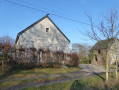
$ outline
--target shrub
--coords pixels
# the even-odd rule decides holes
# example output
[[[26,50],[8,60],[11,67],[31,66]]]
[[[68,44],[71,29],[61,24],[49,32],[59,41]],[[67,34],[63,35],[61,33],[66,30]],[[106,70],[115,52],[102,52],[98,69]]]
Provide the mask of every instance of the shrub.
[[[8,62],[5,64],[4,65],[2,68],[2,71],[5,72],[12,71],[12,70],[25,69],[32,69],[36,67],[36,64],[34,63],[26,63],[13,61],[9,61],[11,62]]]
[[[41,68],[61,68],[61,64],[57,63],[43,63],[42,65],[41,63]]]
[[[69,66],[74,67],[78,67],[79,65],[79,60],[77,54],[74,53],[70,55],[70,59],[68,67]]]
[[[36,64],[34,63],[21,63],[17,65],[19,66],[15,68],[19,69],[32,69],[36,67]]]
[[[83,58],[82,61],[79,62],[82,64],[89,64],[89,58]]]
[[[11,71],[11,69],[12,67],[6,64],[5,63],[3,67],[1,67],[1,68],[3,72],[7,72]]]
[[[53,63],[53,68],[61,68],[62,65],[59,63]]]
[[[16,49],[12,48],[11,47],[9,44],[9,43],[5,45],[4,56],[3,58],[3,55],[0,55],[0,66],[2,66],[2,61],[1,63],[2,59],[4,61],[3,64],[4,65],[5,63],[5,66],[1,68],[4,68],[4,71],[8,71],[16,69],[29,69],[38,68],[36,67],[41,68],[59,68],[61,67],[61,63],[62,61],[67,62],[65,61],[69,62],[69,58],[68,54],[66,57],[66,54],[62,51],[53,52],[48,49],[45,50],[41,49],[38,50],[34,48],[23,48],[21,45],[20,48]],[[72,63],[71,66],[78,66],[75,64],[78,64],[76,60],[78,60],[77,57],[72,55],[71,60],[70,62]],[[41,62],[42,63],[37,63],[37,62]],[[3,51],[2,52],[3,54]]]
[[[90,50],[90,62],[91,64],[94,57],[94,51],[92,50]]]
[[[2,64],[2,57],[0,57],[0,67]]]
[[[9,62],[5,64],[4,63],[4,67],[1,67],[1,70],[4,72],[8,72],[14,70],[24,70],[28,69],[41,68],[61,68],[61,64],[57,63],[38,63],[30,62],[32,63],[24,62],[26,63],[22,62],[11,61]]]

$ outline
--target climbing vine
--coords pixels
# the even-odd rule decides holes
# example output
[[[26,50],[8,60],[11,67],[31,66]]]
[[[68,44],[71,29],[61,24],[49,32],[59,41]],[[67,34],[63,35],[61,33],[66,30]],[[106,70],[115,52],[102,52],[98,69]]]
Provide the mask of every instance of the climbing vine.
[[[94,59],[94,54],[93,50],[90,50],[90,59],[92,63],[93,57]]]

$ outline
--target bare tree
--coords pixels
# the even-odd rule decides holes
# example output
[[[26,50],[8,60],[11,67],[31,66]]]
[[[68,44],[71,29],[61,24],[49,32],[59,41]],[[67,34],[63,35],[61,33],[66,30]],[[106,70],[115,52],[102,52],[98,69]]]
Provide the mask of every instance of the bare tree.
[[[76,44],[72,44],[72,53],[77,53],[80,60],[83,60],[84,58],[88,58],[89,52],[89,51],[91,48],[92,47],[86,44],[74,43]]]
[[[2,66],[4,66],[4,60],[6,56],[7,58],[8,61],[8,54],[12,53],[10,51],[14,43],[14,40],[9,36],[1,36],[0,39],[0,48],[2,55]]]
[[[0,39],[0,43],[5,44],[6,43],[10,43],[11,46],[15,45],[14,44],[14,39],[12,37],[5,35],[7,36],[1,36]]]
[[[88,17],[90,24],[90,30],[86,31],[86,36],[93,40],[100,41],[105,39],[106,41],[106,43],[104,44],[106,48],[106,80],[108,80],[108,64],[109,60],[108,62],[109,56],[109,47],[113,39],[114,41],[114,38],[117,38],[119,34],[119,25],[118,14],[117,10],[110,10],[109,15],[105,16],[104,14],[103,17],[104,20],[100,21],[99,24],[100,25],[95,25],[95,23],[94,23],[92,18],[91,16],[86,14],[87,18]]]

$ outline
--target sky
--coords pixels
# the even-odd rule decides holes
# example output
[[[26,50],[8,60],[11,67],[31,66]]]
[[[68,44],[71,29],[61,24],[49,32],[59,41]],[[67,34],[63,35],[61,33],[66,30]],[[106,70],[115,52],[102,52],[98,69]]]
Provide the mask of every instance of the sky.
[[[61,30],[68,38],[71,42],[71,44],[74,43],[79,43],[84,44],[93,45],[97,42],[91,40],[81,33],[83,31],[87,29],[88,31],[89,27],[90,26],[85,24],[89,23],[89,22],[85,14],[85,13],[89,13],[93,17],[94,21],[98,22],[101,18],[102,17],[102,13],[105,14],[107,13],[109,9],[114,8],[118,8],[119,2],[119,0],[0,0],[0,36],[8,35],[15,39],[16,39],[17,33],[18,33],[36,21],[43,17],[47,14],[49,14],[49,16],[52,20]],[[13,3],[21,4],[22,5],[26,6],[31,7],[32,8],[27,8],[25,7],[14,4]],[[33,8],[38,9],[36,10],[32,10],[34,9],[30,9]],[[12,3],[9,2],[14,2]],[[77,21],[79,22],[76,22]]]

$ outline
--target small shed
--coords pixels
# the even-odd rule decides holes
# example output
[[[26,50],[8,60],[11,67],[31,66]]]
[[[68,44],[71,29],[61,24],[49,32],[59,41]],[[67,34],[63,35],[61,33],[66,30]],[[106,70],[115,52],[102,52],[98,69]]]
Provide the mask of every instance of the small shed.
[[[107,51],[106,44],[108,41],[106,40],[102,40],[100,41],[99,41],[92,47],[90,51],[94,52],[93,53],[92,65],[93,64],[104,65],[106,61],[106,55]],[[110,44],[108,48],[109,52],[109,64],[114,64],[117,56],[118,60],[119,60],[119,40],[117,39],[112,39]]]

